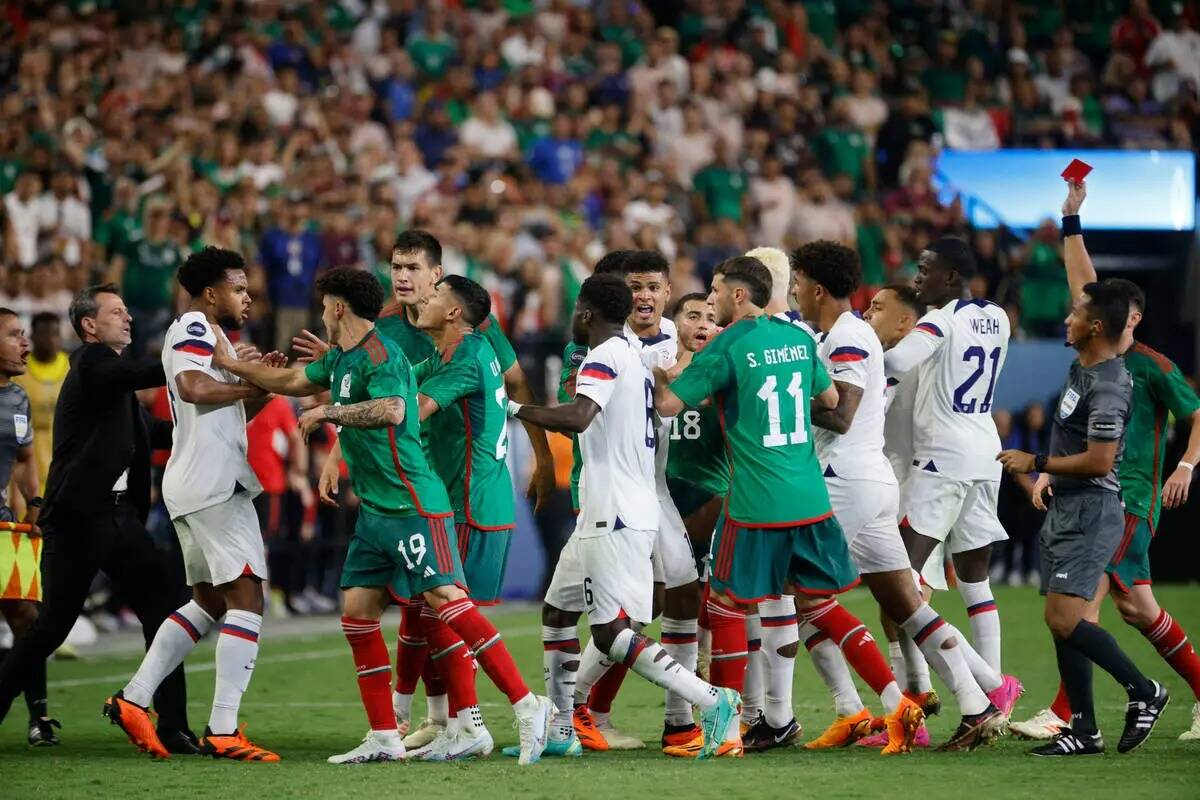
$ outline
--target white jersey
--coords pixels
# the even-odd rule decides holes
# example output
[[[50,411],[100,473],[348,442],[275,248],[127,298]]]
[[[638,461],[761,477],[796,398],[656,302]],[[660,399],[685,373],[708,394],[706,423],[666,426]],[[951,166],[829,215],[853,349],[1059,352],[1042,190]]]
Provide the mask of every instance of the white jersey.
[[[641,359],[639,350],[625,338],[613,337],[587,352],[576,376],[576,396],[588,397],[600,407],[600,412],[578,438],[582,460],[579,488],[580,512],[575,534],[581,537],[601,536],[623,527],[648,531],[657,530],[660,511],[653,478],[656,439],[653,403],[653,377]]]
[[[678,346],[677,329],[672,321],[663,318],[660,323],[660,333],[653,337],[642,338],[637,336],[627,323],[624,330],[626,338],[637,348],[643,364],[652,371],[655,367],[666,370],[674,367],[678,359]],[[656,417],[656,432],[657,444],[655,454],[655,478],[657,491],[660,498],[669,498],[669,491],[666,478],[666,473],[671,429],[673,425],[673,417]]]
[[[898,377],[918,364],[918,384],[914,409],[914,468],[964,481],[1001,479],[1001,465],[994,459],[1002,447],[991,414],[995,388],[1005,361],[1010,332],[1008,316],[1000,306],[985,300],[968,299],[952,301],[925,314],[910,333],[885,355],[888,375]]]
[[[176,379],[181,373],[196,370],[224,383],[237,383],[237,378],[212,366],[212,356],[216,343],[215,333],[202,312],[188,312],[173,322],[166,334],[162,355],[174,428],[172,450],[164,473],[162,486],[163,498],[172,519],[216,505],[229,499],[239,487],[252,496],[261,493],[262,487],[247,460],[246,415],[242,401],[220,405],[201,405],[185,402],[179,398]]]
[[[884,453],[885,392],[886,388],[882,348],[873,329],[854,312],[848,311],[840,315],[830,330],[818,336],[818,353],[832,380],[854,386],[862,390],[862,396],[849,428],[843,435],[813,425],[815,447],[826,478],[835,477],[851,480],[867,480],[896,484],[895,476]]]
[[[778,312],[773,315],[776,318],[790,323],[804,330],[815,340],[819,339],[819,334],[804,320],[802,314],[798,311],[791,310],[783,312]]]
[[[919,380],[916,369],[898,378],[894,377],[887,378],[887,392],[885,396],[884,451],[890,463],[898,481],[903,484],[911,467],[914,455],[913,444],[913,412]]]

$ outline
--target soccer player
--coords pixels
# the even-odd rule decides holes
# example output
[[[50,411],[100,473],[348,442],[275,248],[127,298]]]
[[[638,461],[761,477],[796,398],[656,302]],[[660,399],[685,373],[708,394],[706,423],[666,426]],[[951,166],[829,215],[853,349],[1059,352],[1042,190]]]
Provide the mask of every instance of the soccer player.
[[[943,750],[971,749],[1001,732],[1005,714],[996,705],[1016,703],[1020,685],[1012,678],[996,689],[994,700],[984,693],[970,672],[953,630],[920,596],[898,528],[899,491],[896,477],[884,453],[885,380],[882,348],[872,328],[851,309],[850,298],[862,279],[858,258],[853,250],[835,242],[818,241],[801,246],[792,256],[794,271],[793,296],[804,318],[820,330],[818,352],[838,391],[838,405],[832,409],[814,409],[815,443],[833,510],[845,535],[856,566],[884,613],[910,636],[957,697],[964,718]],[[844,746],[864,734],[871,717],[849,681],[830,680],[846,670],[827,673],[820,657],[813,662],[833,692],[838,718],[820,738],[808,744],[810,749]]]
[[[1041,531],[1041,592],[1045,597],[1045,619],[1054,639],[1060,676],[1070,701],[1072,726],[1030,753],[1045,757],[1098,755],[1105,749],[1095,717],[1092,687],[1092,663],[1099,665],[1127,690],[1129,701],[1118,751],[1124,753],[1137,748],[1149,737],[1169,699],[1164,687],[1142,674],[1107,631],[1086,618],[1088,607],[1127,530],[1117,474],[1129,418],[1133,382],[1117,350],[1129,316],[1129,302],[1121,288],[1093,282],[1083,286],[1067,319],[1067,342],[1077,351],[1054,414],[1048,455],[1005,450],[996,457],[1010,473],[1025,474],[1036,471],[1051,478],[1038,480],[1035,499],[1047,488],[1054,492]]]
[[[420,597],[471,651],[483,669],[512,703],[520,734],[522,766],[539,760],[553,708],[548,699],[530,693],[498,632],[468,598],[454,531],[445,526],[453,515],[446,489],[428,463],[420,443],[416,388],[412,370],[398,344],[374,328],[383,303],[381,286],[368,272],[339,267],[322,274],[315,286],[322,296],[324,326],[335,347],[302,369],[285,369],[262,364],[232,361],[222,349],[218,356],[220,365],[268,391],[296,397],[330,391],[335,402],[308,410],[298,421],[305,437],[325,422],[339,426],[351,482],[362,503],[340,580],[344,592],[342,626],[354,655],[360,694],[371,728],[361,745],[346,753],[329,757],[330,763],[341,764],[401,760],[406,754],[389,696],[389,655],[378,623],[392,595],[410,601]]]
[[[437,346],[437,353],[413,369],[418,382],[418,403],[421,422],[428,420],[430,463],[447,488],[454,512],[458,548],[470,597],[477,607],[499,603],[514,523],[513,487],[508,468],[507,399],[502,371],[493,347],[476,329],[490,314],[490,297],[481,285],[454,274],[442,278],[418,306],[417,326],[428,333]],[[430,655],[446,682],[450,724],[427,747],[411,751],[409,756],[429,761],[450,761],[489,755],[494,743],[483,722],[475,690],[475,670],[469,647],[426,606],[419,608]]]
[[[683,668],[660,645],[634,629],[634,623],[648,624],[652,618],[653,572],[651,560],[660,510],[653,473],[656,441],[652,380],[639,351],[624,335],[624,325],[633,309],[633,297],[625,281],[614,275],[593,275],[582,284],[572,321],[573,340],[590,348],[576,376],[576,396],[571,403],[551,408],[510,403],[510,413],[547,429],[575,433],[579,438],[583,464],[580,480],[580,518],[574,535],[582,572],[581,589],[595,644],[601,651],[656,684],[701,707],[706,745],[699,757],[708,758],[737,747],[737,692],[717,689]]]
[[[26,502],[26,523],[36,523],[41,506],[38,465],[34,449],[35,433],[30,401],[25,390],[13,379],[24,374],[30,354],[30,345],[19,317],[10,309],[0,307],[0,409],[0,499],[0,521],[15,522],[7,493],[10,477]],[[26,633],[38,616],[38,603],[41,599],[40,556],[42,542],[40,535],[6,534],[0,537],[1,559],[6,567],[0,575],[0,612],[17,638]],[[39,659],[28,672],[23,689],[26,706],[29,713],[28,742],[34,747],[59,745],[60,741],[54,729],[62,726],[48,717],[46,661]]]
[[[1145,310],[1145,295],[1137,285],[1119,278],[1103,281],[1124,293],[1130,305],[1129,318],[1117,347],[1134,382],[1130,413],[1119,475],[1122,496],[1125,506],[1125,536],[1107,570],[1107,575],[1084,618],[1098,623],[1099,607],[1105,593],[1110,595],[1123,619],[1142,633],[1162,656],[1189,685],[1198,701],[1193,706],[1191,728],[1179,736],[1184,740],[1200,740],[1200,660],[1179,623],[1157,603],[1151,584],[1149,550],[1161,508],[1173,509],[1186,502],[1196,462],[1200,461],[1200,400],[1188,384],[1180,369],[1166,357],[1133,338]],[[1072,296],[1078,296],[1085,284],[1097,279],[1083,240],[1079,211],[1086,195],[1086,184],[1071,181],[1063,208],[1064,256]],[[1013,731],[1027,738],[1045,739],[1065,728],[1071,716],[1069,700],[1062,686],[1052,705],[1029,720],[1012,724]],[[1161,487],[1159,483],[1164,472],[1165,450],[1162,444],[1167,413],[1178,419],[1191,419],[1191,430],[1184,455]]]
[[[160,683],[186,658],[196,644],[223,616],[216,647],[216,686],[208,726],[200,741],[201,754],[241,761],[276,762],[280,756],[249,741],[238,724],[239,705],[252,677],[258,652],[263,608],[262,582],[267,575],[264,545],[253,500],[262,488],[247,459],[246,421],[267,399],[263,390],[241,382],[213,358],[220,326],[238,330],[245,324],[251,303],[243,258],[231,251],[208,247],[188,257],[177,276],[191,300],[186,312],[171,324],[166,335],[162,356],[174,429],[174,444],[163,476],[162,495],[178,535],[193,599],[172,613],[160,626],[138,670],[124,688],[107,699],[103,713],[124,730],[135,745],[159,758],[170,758],[145,710]]]
[[[940,542],[951,554],[958,577],[957,587],[967,607],[974,647],[994,672],[1001,672],[1001,637],[998,611],[989,585],[989,563],[993,543],[1008,538],[995,513],[1001,472],[993,457],[1001,448],[991,413],[994,390],[1006,357],[1010,325],[1006,313],[996,304],[966,297],[966,283],[975,272],[975,259],[966,241],[947,236],[930,244],[920,255],[915,285],[920,303],[933,307],[918,322],[912,331],[884,354],[887,377],[900,378],[916,368],[918,380],[914,409],[914,455],[906,484],[907,506],[901,509],[909,525],[902,531],[913,569],[922,570]]]

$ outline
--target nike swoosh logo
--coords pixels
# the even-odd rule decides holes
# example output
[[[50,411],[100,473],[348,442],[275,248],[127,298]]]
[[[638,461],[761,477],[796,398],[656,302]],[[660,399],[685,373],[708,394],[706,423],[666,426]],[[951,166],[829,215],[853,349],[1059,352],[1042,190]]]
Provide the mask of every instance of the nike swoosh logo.
[[[202,367],[206,367],[207,365],[200,361],[190,358],[185,359],[194,364]]]

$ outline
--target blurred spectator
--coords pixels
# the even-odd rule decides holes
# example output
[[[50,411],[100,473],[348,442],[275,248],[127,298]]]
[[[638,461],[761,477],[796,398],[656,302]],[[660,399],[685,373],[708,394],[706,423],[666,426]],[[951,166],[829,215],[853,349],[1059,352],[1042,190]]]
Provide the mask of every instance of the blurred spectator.
[[[146,342],[163,334],[174,314],[179,289],[175,276],[185,257],[181,244],[171,233],[171,205],[167,199],[153,197],[145,206],[142,229],[122,244],[110,262],[108,280],[122,287],[122,296],[133,320],[133,352],[141,354]]]
[[[943,129],[946,145],[951,148],[961,150],[993,150],[999,148],[1001,143],[992,116],[979,102],[979,95],[986,90],[977,83],[973,82],[967,85],[964,102],[960,108],[948,108],[943,111]]]
[[[1114,50],[1130,57],[1142,75],[1147,75],[1144,57],[1153,40],[1161,33],[1161,26],[1151,13],[1148,0],[1130,0],[1127,13],[1118,19],[1112,29],[1111,45]]]
[[[292,196],[287,204],[277,204],[279,224],[265,231],[259,247],[259,257],[266,272],[268,295],[274,315],[274,341],[277,346],[287,346],[294,335],[298,333],[308,324],[314,283],[317,271],[321,264],[322,252],[321,240],[317,232],[309,228],[307,199],[302,196]]]
[[[4,196],[4,205],[6,222],[5,233],[5,253],[6,261],[27,269],[34,265],[38,257],[38,241],[41,225],[38,197],[42,184],[36,173],[28,172],[22,174],[15,180],[14,189]]]
[[[62,348],[62,326],[58,315],[48,312],[41,312],[34,315],[29,329],[31,346],[26,373],[12,379],[26,391],[30,402],[31,425],[34,431],[33,447],[39,474],[39,485],[44,492],[53,449],[53,421],[59,393],[69,369],[68,357]]]
[[[1191,21],[1180,5],[1175,13],[1172,28],[1161,32],[1151,43],[1144,57],[1146,66],[1153,70],[1153,96],[1162,104],[1174,100],[1183,84],[1188,84],[1194,93],[1200,86],[1200,34],[1195,31]]]
[[[1060,334],[1071,300],[1065,277],[1065,267],[1062,259],[1058,231],[1052,220],[1046,220],[1035,232],[1018,259],[1022,262],[1020,304],[1022,315],[1022,326],[1028,335],[1052,338]]]

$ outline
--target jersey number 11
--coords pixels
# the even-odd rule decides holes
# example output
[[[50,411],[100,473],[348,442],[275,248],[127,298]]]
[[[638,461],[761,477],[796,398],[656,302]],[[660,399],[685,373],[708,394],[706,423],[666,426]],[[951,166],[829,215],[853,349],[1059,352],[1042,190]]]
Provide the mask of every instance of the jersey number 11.
[[[805,421],[806,405],[804,392],[802,388],[802,372],[793,372],[785,392],[794,400],[794,417],[791,434],[786,434],[782,431],[780,398],[777,389],[777,379],[775,375],[768,375],[755,396],[766,403],[768,431],[762,438],[763,447],[778,447],[790,444],[802,444],[808,442],[808,433]]]

